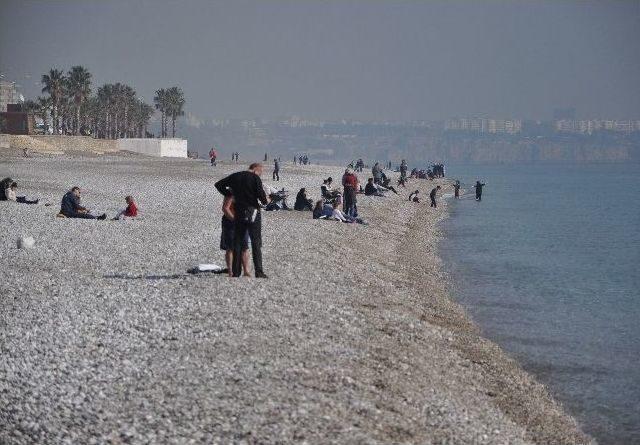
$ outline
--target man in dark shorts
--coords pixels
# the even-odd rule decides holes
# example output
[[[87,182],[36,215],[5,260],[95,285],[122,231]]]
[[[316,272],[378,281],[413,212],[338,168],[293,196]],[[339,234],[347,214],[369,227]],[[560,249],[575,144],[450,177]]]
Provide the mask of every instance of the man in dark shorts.
[[[234,237],[235,227],[234,220],[236,216],[232,196],[225,196],[222,208],[223,214],[221,224],[221,230],[220,249],[225,251],[225,260],[229,277],[233,276],[232,270],[233,266],[234,244]],[[248,245],[249,237],[247,232],[245,235],[242,246],[242,268],[244,276],[250,276],[249,268],[248,249]]]
[[[260,176],[263,172],[263,165],[259,163],[252,163],[248,170],[234,173],[222,179],[215,184],[216,189],[225,196],[233,196],[235,208],[233,253],[233,265],[232,269],[234,277],[240,277],[241,271],[242,248],[247,232],[251,240],[252,254],[256,278],[267,278],[262,267],[262,259],[261,246],[262,248],[260,202],[266,205],[269,201],[264,191]]]

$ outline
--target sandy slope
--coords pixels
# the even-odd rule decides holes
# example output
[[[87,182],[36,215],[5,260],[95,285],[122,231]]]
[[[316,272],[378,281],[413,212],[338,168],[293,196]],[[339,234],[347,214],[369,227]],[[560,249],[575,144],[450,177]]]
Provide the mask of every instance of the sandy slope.
[[[439,221],[446,217],[446,205],[436,211],[405,201],[410,189],[421,188],[425,197],[433,183],[415,180],[399,197],[359,199],[360,213],[372,223],[364,226],[313,220],[309,212],[271,212],[263,214],[264,258],[268,280],[185,275],[184,270],[199,262],[223,262],[222,252],[218,251],[221,198],[212,186],[216,179],[236,169],[235,165],[211,168],[205,163],[186,160],[161,160],[130,156],[18,158],[0,154],[0,175],[18,179],[24,194],[54,203],[52,207],[0,203],[0,425],[0,443],[229,443],[390,443],[453,444],[587,443],[585,438],[539,386],[493,344],[482,339],[459,307],[448,300],[447,285],[436,250]],[[134,194],[143,213],[139,221],[84,221],[54,218],[62,193],[76,183],[86,189],[84,203],[94,210],[112,215],[124,205],[123,195]],[[341,168],[285,166],[280,185],[295,192],[304,185],[317,198],[322,177],[330,175],[339,180]],[[38,246],[33,251],[16,250],[15,243],[19,234],[34,235]]]

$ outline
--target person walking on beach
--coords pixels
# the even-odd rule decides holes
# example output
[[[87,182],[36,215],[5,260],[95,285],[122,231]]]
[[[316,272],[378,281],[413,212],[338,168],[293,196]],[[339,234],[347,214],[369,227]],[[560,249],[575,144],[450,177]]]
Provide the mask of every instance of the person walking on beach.
[[[430,201],[431,199],[430,207],[435,208],[437,208],[436,198],[437,192],[442,187],[439,185],[432,189],[432,190],[430,193]]]
[[[80,199],[81,191],[78,186],[75,186],[63,196],[61,203],[61,209],[59,213],[68,218],[95,219],[102,220],[106,220],[106,214],[103,214],[97,217],[91,214],[88,209],[80,205]]]
[[[482,183],[478,180],[476,183],[475,188],[475,197],[477,201],[481,201],[482,197],[483,187],[487,184]]]
[[[279,161],[276,157],[276,159],[274,159],[274,168],[272,176],[274,181],[279,181],[279,172],[280,168]]]
[[[458,180],[457,179],[453,186],[454,188],[454,196],[457,200],[459,197],[460,185],[460,181]]]
[[[251,240],[252,254],[256,278],[267,278],[262,266],[262,254],[261,250],[262,244],[260,202],[265,205],[269,202],[263,188],[261,177],[264,168],[262,163],[252,163],[248,170],[234,173],[222,179],[215,184],[216,189],[225,196],[233,196],[235,203],[233,258],[232,272],[234,277],[239,277],[241,272],[241,263],[243,242],[247,232]]]

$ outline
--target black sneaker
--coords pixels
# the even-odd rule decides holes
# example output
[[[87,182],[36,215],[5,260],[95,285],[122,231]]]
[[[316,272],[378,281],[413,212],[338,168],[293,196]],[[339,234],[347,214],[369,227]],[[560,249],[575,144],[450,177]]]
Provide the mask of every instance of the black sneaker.
[[[96,218],[99,220],[105,220],[107,216],[106,213],[104,213]]]
[[[268,278],[266,274],[263,272],[256,272],[255,277],[258,278],[264,278],[264,279]]]

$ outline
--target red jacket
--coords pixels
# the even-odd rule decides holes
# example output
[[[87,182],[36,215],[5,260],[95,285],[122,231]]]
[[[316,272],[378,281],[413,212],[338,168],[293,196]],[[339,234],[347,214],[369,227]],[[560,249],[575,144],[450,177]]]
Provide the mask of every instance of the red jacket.
[[[348,187],[350,187],[354,189],[357,189],[358,185],[358,179],[356,175],[352,173],[345,173],[342,179],[343,186]]]
[[[125,211],[124,215],[128,217],[136,217],[137,215],[138,210],[136,204],[133,202],[131,202],[127,207]]]

